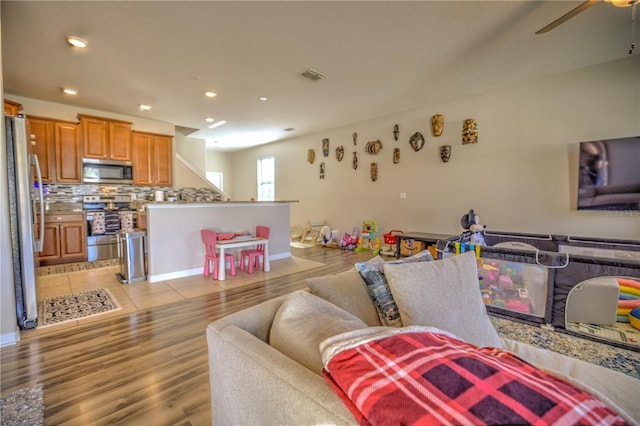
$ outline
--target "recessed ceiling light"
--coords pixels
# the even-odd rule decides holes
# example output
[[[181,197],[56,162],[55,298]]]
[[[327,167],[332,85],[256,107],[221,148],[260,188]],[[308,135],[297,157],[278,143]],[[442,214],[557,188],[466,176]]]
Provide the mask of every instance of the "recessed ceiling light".
[[[218,127],[227,123],[226,121],[222,120],[218,122],[210,125],[209,124],[208,128],[211,129]]]
[[[70,88],[63,88],[63,93],[67,94],[68,95],[77,95],[78,93],[78,91],[74,89]]]
[[[151,109],[152,107],[150,105],[144,104],[140,104],[139,107],[140,110],[143,111],[147,111]]]
[[[266,101],[269,99],[267,98],[268,97],[263,96],[259,97],[259,100],[262,101]]]
[[[82,48],[86,48],[88,45],[87,41],[84,40],[74,36],[69,36],[65,38],[69,44],[75,47]]]
[[[206,93],[205,91],[205,95],[208,97],[212,98],[217,96],[217,93],[211,91],[207,91]]]
[[[207,122],[212,123],[214,120],[214,118],[210,117],[206,117],[205,120]]]

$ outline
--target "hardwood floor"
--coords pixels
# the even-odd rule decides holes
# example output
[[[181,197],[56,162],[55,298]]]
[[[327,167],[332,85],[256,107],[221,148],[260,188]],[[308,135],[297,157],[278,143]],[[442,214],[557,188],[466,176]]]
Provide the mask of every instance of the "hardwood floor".
[[[291,248],[292,255],[325,264],[320,267],[242,286],[229,288],[195,298],[121,315],[44,334],[31,336],[12,346],[0,349],[1,365],[1,395],[29,386],[41,384],[44,390],[45,424],[93,425],[108,424],[139,425],[211,425],[206,338],[205,329],[209,323],[228,314],[304,287],[306,278],[337,273],[352,267],[355,262],[369,260],[371,252],[358,253],[331,248],[315,247],[303,249]]]

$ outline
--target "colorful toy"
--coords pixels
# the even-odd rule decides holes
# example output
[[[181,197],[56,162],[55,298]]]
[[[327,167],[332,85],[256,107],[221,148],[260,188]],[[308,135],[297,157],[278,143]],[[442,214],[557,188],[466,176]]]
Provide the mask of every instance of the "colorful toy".
[[[372,250],[375,255],[380,254],[380,243],[379,239],[376,234],[377,232],[377,226],[375,221],[371,220],[363,221],[362,228],[358,242],[358,245],[355,250],[356,252],[367,250]]]
[[[634,308],[628,313],[629,322],[633,327],[639,330],[640,330],[640,308]]]
[[[345,232],[342,238],[338,243],[342,250],[343,249],[353,250],[357,247],[360,237],[360,228],[354,227],[351,235]]]
[[[616,313],[618,322],[630,323],[632,317],[631,312],[640,308],[640,281],[627,278],[617,278],[619,286],[619,295]]]

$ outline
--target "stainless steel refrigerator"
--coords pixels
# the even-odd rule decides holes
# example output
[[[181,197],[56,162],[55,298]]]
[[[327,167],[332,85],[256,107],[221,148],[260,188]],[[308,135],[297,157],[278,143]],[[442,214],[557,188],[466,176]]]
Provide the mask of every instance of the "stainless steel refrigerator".
[[[29,154],[25,117],[5,117],[6,146],[9,206],[10,212],[10,235],[12,250],[14,283],[18,324],[22,330],[37,327],[36,276],[36,253],[42,250],[43,240],[37,236],[44,236],[43,228],[39,232],[35,229],[36,223],[36,208],[38,208],[43,219],[44,207],[42,187],[36,183],[32,175],[32,166],[38,178],[37,182],[42,182],[37,156]],[[44,226],[44,220],[40,220],[40,225]]]

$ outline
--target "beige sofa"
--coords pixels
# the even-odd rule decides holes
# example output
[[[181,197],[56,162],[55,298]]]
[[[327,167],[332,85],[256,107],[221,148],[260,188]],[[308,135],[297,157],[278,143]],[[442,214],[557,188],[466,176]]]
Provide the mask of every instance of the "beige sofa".
[[[289,295],[277,298],[220,319],[209,325],[206,331],[209,354],[209,368],[213,425],[268,425],[355,424],[354,418],[326,382],[320,371],[311,369],[287,355],[302,340],[292,336],[289,348],[279,343],[279,350],[269,343],[274,340],[272,325],[283,320],[282,309],[293,296]],[[502,346],[542,369],[552,372],[588,390],[617,411],[632,424],[640,424],[640,405],[637,398],[640,393],[640,380],[618,372],[519,342],[502,339]],[[303,299],[324,297],[322,304],[337,300],[342,306],[334,309],[347,312],[369,326],[381,324],[365,314],[371,305],[364,282],[358,283],[359,275],[351,270],[328,279],[308,280],[311,288]],[[316,327],[320,334],[329,332],[323,320],[304,310],[301,317],[308,322],[302,327]],[[331,308],[318,304],[328,316],[337,316]],[[311,338],[320,338],[307,328],[301,335],[309,334]],[[393,270],[387,265],[384,270],[391,277]]]

